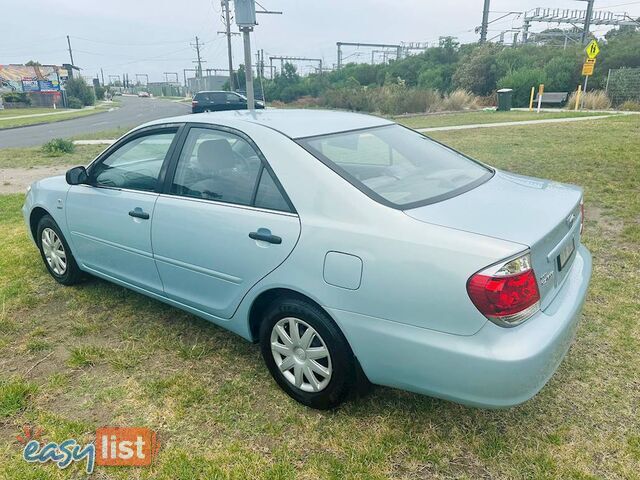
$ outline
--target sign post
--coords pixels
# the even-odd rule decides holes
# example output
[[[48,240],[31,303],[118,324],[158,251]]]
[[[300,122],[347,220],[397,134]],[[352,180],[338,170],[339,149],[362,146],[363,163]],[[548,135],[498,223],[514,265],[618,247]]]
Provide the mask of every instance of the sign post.
[[[541,109],[542,100],[544,91],[544,84],[540,84],[538,94],[538,100],[537,109],[537,113],[540,113]]]
[[[532,85],[531,89],[529,107],[529,111],[532,112],[533,110],[533,104],[535,91],[535,87],[533,86]]]
[[[596,58],[600,52],[599,45],[595,39],[589,43],[585,49],[586,54],[588,58],[583,65],[582,74],[585,78],[584,83],[583,92],[586,96],[588,82],[588,78],[593,74],[596,62]],[[584,101],[584,96],[583,94],[581,108],[583,107]]]

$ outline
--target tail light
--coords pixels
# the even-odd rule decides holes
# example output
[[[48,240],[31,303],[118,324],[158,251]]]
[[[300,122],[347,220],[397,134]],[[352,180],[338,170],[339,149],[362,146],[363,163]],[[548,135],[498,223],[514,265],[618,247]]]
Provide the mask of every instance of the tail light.
[[[580,235],[582,235],[584,228],[584,221],[585,217],[584,210],[584,198],[582,198],[580,202],[581,219],[580,220]]]
[[[194,100],[192,100],[192,107],[195,106],[199,105],[198,104],[198,101]]]
[[[539,304],[540,296],[535,275],[531,265],[530,253],[527,253],[517,258],[501,264],[490,267],[473,275],[467,282],[467,290],[470,298],[479,311],[489,319],[498,325],[508,327],[517,325],[523,322],[539,310]]]

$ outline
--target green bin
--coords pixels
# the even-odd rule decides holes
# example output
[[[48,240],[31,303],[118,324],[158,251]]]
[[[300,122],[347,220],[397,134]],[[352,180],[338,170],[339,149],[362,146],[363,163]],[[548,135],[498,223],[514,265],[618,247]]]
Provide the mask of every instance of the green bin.
[[[510,111],[512,106],[512,94],[513,90],[508,88],[504,88],[497,91],[497,111]]]

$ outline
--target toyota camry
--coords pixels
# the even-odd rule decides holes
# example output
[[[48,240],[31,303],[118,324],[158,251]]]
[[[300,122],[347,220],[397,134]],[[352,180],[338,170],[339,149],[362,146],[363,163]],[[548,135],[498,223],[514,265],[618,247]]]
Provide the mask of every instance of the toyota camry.
[[[579,187],[500,171],[389,120],[355,113],[311,110],[264,110],[196,114],[154,121],[132,130],[87,165],[73,168],[64,176],[43,179],[30,186],[23,209],[25,222],[51,276],[63,285],[74,285],[88,273],[205,318],[259,345],[266,365],[278,385],[294,399],[311,407],[325,409],[337,406],[363,382],[388,386],[481,407],[508,407],[528,400],[546,384],[567,352],[577,326],[591,274],[591,256],[581,242],[584,195]]]

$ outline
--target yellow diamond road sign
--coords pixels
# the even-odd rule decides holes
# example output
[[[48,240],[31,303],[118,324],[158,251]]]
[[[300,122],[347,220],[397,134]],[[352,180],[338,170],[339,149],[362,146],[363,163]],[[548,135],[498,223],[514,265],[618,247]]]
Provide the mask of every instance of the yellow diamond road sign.
[[[595,58],[600,53],[600,49],[598,44],[596,40],[592,40],[587,46],[585,50],[588,57],[591,59]]]

